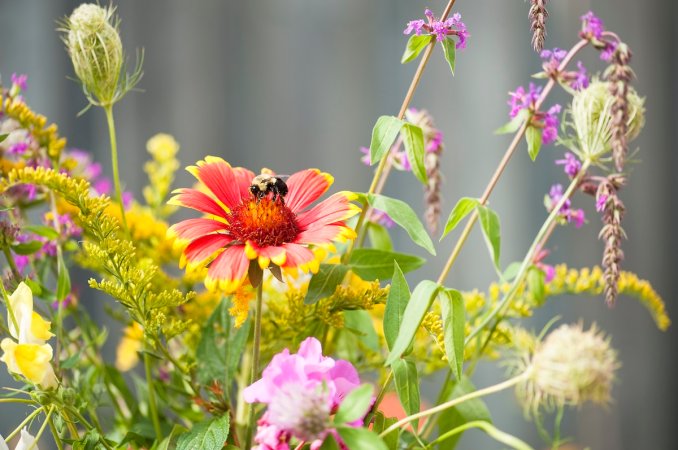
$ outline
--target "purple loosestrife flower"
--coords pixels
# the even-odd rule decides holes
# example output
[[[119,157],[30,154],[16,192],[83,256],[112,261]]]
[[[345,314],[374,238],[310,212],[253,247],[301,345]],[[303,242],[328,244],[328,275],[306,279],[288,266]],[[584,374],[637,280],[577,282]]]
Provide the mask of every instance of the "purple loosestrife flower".
[[[541,92],[542,88],[541,86],[537,86],[533,83],[529,83],[529,89],[526,91],[524,87],[520,86],[514,91],[509,93],[510,98],[508,102],[510,109],[509,115],[511,119],[515,118],[521,110],[533,107]]]
[[[361,162],[366,165],[369,166],[371,165],[371,158],[370,151],[369,147],[362,146],[361,145],[360,150],[363,155],[361,158]]]
[[[544,118],[544,126],[542,136],[542,142],[546,145],[555,142],[558,136],[558,130],[559,120],[558,115],[561,111],[561,106],[557,104],[551,107],[547,112]]]
[[[570,86],[575,90],[581,90],[587,88],[589,84],[589,79],[587,75],[587,71],[585,67],[581,61],[577,61],[577,66],[578,70],[575,72],[573,72],[573,78],[570,82]]]
[[[570,152],[566,152],[563,159],[557,160],[555,161],[556,165],[563,165],[565,173],[571,178],[574,178],[579,172],[581,168],[581,162],[577,159],[575,155]]]
[[[580,36],[584,39],[592,39],[600,40],[604,31],[604,26],[603,21],[599,18],[591,11],[581,16],[582,24],[582,30]]]
[[[616,50],[618,45],[616,42],[605,42],[605,45],[600,54],[600,59],[607,62],[611,61],[612,57]]]
[[[436,19],[433,13],[429,8],[425,10],[426,21],[421,19],[409,21],[403,33],[408,36],[414,32],[417,35],[428,34],[436,37],[437,41],[442,42],[449,36],[457,36],[457,41],[454,48],[458,49],[465,49],[467,40],[470,35],[465,24],[461,19],[461,15],[458,13],[453,14],[451,17],[443,21]]]
[[[416,35],[421,35],[422,33],[423,28],[426,22],[422,19],[417,20],[409,21],[403,33],[403,34],[408,35],[410,34],[414,31]]]
[[[25,74],[19,74],[13,73],[11,76],[11,80],[12,84],[18,88],[19,90],[24,91],[27,89],[27,75]]]
[[[603,212],[605,209],[607,203],[608,197],[608,195],[602,194],[597,197],[596,202],[596,211],[599,212]]]
[[[560,184],[554,184],[550,189],[549,194],[550,206],[549,210],[556,206],[557,203],[562,199],[563,195],[563,186]],[[561,213],[565,213],[570,209],[571,203],[570,199],[567,199],[562,206],[560,210]]]

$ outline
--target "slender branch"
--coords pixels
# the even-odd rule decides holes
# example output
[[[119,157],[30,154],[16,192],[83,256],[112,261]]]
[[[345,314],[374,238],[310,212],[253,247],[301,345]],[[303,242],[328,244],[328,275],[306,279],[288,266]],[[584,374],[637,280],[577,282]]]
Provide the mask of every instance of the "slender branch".
[[[39,414],[44,411],[44,407],[39,407],[30,414],[4,439],[7,441],[9,441],[20,432],[21,429],[25,426]]]
[[[47,420],[49,424],[54,440],[57,446],[58,450],[64,450],[63,444],[60,436],[59,435],[55,425],[52,417],[50,415]]]
[[[145,374],[148,386],[149,408],[149,414],[151,417],[157,442],[163,441],[162,430],[160,425],[155,394],[154,381],[152,377],[150,356],[148,351],[144,351],[144,358]]]
[[[54,405],[52,405],[47,413],[46,418],[42,425],[38,431],[33,442],[30,446],[28,446],[27,450],[32,450],[36,448],[37,448],[37,444],[39,441],[47,426],[51,419],[51,416],[54,410]]]
[[[421,418],[427,417],[450,408],[467,401],[476,398],[501,391],[519,383],[529,375],[529,370],[526,371],[512,378],[498,384],[482,389],[475,391],[441,404],[437,406],[406,417],[390,426],[378,436],[383,437],[404,425]]]
[[[11,252],[6,246],[4,249],[3,247],[3,252],[13,275],[15,279],[20,280],[22,279],[21,275],[17,267]]]
[[[259,374],[261,329],[263,299],[263,283],[260,283],[256,291],[256,304],[254,329],[253,354],[252,369],[251,373],[250,384],[255,382]],[[248,450],[251,448],[253,431],[255,426],[255,412],[254,405],[250,405],[250,415],[247,427],[246,440],[245,445]]]
[[[115,200],[119,205],[121,216],[121,222],[126,235],[129,231],[126,219],[124,206],[122,197],[122,193],[120,181],[118,161],[117,143],[115,126],[113,114],[112,105],[104,106],[104,109],[106,115],[109,132],[113,174],[115,193]]]

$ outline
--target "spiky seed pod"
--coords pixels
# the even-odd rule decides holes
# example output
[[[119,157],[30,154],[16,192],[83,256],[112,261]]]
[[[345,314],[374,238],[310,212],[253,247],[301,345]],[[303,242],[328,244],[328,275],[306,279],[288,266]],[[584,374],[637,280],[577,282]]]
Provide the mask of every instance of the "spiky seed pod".
[[[604,224],[599,234],[599,238],[604,240],[604,250],[602,263],[604,268],[605,294],[607,306],[614,306],[618,291],[618,282],[621,271],[621,262],[624,256],[621,246],[622,239],[626,237],[623,229],[621,223],[625,210],[624,204],[618,196],[618,190],[620,186],[619,180],[613,177],[609,177],[600,183],[596,197],[597,201],[602,205],[603,211],[602,219]]]
[[[605,76],[609,84],[609,89],[614,99],[611,109],[612,120],[611,124],[612,130],[612,151],[616,169],[621,172],[623,169],[628,151],[628,145],[627,138],[629,115],[629,103],[628,96],[630,83],[634,76],[633,72],[629,65],[631,57],[631,52],[626,44],[620,43],[614,52],[612,58],[612,65],[605,71]]]
[[[532,45],[534,50],[539,54],[543,49],[546,36],[546,21],[548,17],[548,12],[546,9],[547,0],[531,0],[531,5],[528,16],[531,24],[531,30],[533,34],[532,39]]]
[[[615,372],[619,365],[615,351],[611,348],[609,340],[593,326],[585,332],[581,323],[576,325],[563,325],[549,334],[543,342],[539,343],[533,353],[525,357],[518,365],[518,370],[527,371],[528,375],[523,383],[517,385],[517,394],[527,413],[538,414],[538,410],[543,407],[547,410],[566,405],[581,405],[588,401],[604,405],[609,402],[612,385],[615,378]]]
[[[106,106],[115,102],[119,85],[120,76],[124,61],[123,49],[117,25],[117,21],[114,17],[114,8],[108,8],[93,4],[83,4],[74,10],[70,17],[66,18],[63,38],[72,61],[76,74],[82,83],[85,91],[91,101]]]

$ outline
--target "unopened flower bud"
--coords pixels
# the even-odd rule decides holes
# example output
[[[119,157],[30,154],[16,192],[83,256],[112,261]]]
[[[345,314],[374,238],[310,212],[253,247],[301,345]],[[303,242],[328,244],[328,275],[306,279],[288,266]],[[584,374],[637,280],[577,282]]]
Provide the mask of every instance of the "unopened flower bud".
[[[581,405],[588,401],[600,404],[608,404],[616,370],[619,366],[615,351],[611,348],[609,340],[593,326],[585,332],[581,323],[577,325],[563,325],[548,335],[546,339],[537,346],[530,358],[525,359],[527,376],[524,382],[519,385],[516,391],[527,412],[536,412],[541,406],[547,409],[568,405]]]
[[[110,105],[115,102],[118,89],[119,80],[124,61],[123,49],[117,26],[117,20],[114,16],[114,7],[103,7],[93,4],[83,4],[74,10],[70,17],[66,19],[65,34],[63,38],[72,61],[76,74],[83,84],[85,91],[90,99],[104,106]]]

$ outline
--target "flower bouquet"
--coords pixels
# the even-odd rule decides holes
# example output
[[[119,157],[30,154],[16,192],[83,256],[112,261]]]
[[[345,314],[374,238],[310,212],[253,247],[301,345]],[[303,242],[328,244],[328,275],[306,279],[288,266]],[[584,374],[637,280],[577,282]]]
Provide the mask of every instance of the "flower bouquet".
[[[300,167],[291,175],[233,166],[222,157],[206,155],[186,170],[196,178],[193,186],[175,187],[179,145],[171,135],[161,133],[148,139],[147,185],[140,200],[124,191],[119,169],[114,108],[142,79],[143,54],[139,52],[134,70],[128,70],[114,7],[82,4],[58,28],[89,108],[103,110],[109,131],[112,181],[102,175],[102,166],[87,153],[70,148],[55,126],[26,103],[27,76],[14,74],[0,89],[0,243],[2,254],[2,363],[17,382],[0,390],[0,403],[15,403],[25,408],[26,416],[1,422],[0,448],[33,449],[53,443],[59,449],[324,449],[453,449],[465,431],[477,428],[504,447],[525,450],[533,446],[493,423],[484,396],[514,388],[519,406],[551,449],[566,442],[559,429],[565,409],[589,402],[607,405],[619,362],[609,338],[596,325],[547,323],[540,331],[526,328],[523,322],[555,295],[571,294],[595,296],[613,307],[619,296],[631,296],[644,305],[661,331],[671,325],[662,300],[648,282],[622,269],[625,207],[620,194],[629,177],[630,145],[644,126],[644,100],[634,91],[630,47],[590,11],[582,16],[577,42],[569,49],[545,49],[547,0],[530,0],[529,13],[533,46],[543,61],[536,81],[509,93],[509,122],[496,131],[514,136],[481,197],[460,197],[443,223],[441,162],[445,139],[428,112],[409,105],[429,60],[440,52],[452,73],[472,36],[451,0],[439,16],[429,10],[405,26],[407,41],[401,63],[419,62],[398,114],[378,117],[361,162],[376,168],[368,190],[332,192],[333,176],[319,169]],[[487,203],[513,154],[525,147],[533,160],[551,143],[566,148],[561,157],[562,180],[545,195],[545,217],[522,260],[504,265],[500,261],[502,235],[499,216]],[[562,227],[584,225],[585,215],[574,203],[590,201],[601,217],[602,266],[573,268],[551,262],[548,239]],[[460,291],[447,280],[476,224],[486,243],[497,281],[484,288]],[[427,261],[395,249],[391,234],[397,226],[424,252],[434,255],[444,247],[433,240],[457,237],[438,279],[423,279],[417,272]],[[124,330],[114,362],[102,350],[108,333],[84,308],[95,289],[109,296],[109,315]],[[408,172],[424,189],[423,221],[410,204],[382,193],[392,171]],[[503,382],[477,388],[471,380],[483,359],[508,367]],[[598,52],[603,70],[591,75],[577,58],[581,51]],[[436,396],[423,396],[420,379],[438,379]],[[564,106],[548,102],[553,89],[562,89],[570,99]],[[74,268],[89,275],[88,287],[76,287]],[[179,208],[193,210],[186,220],[172,218]]]

